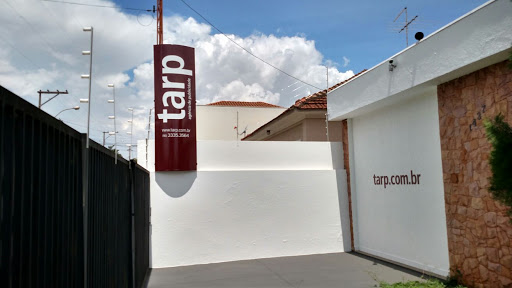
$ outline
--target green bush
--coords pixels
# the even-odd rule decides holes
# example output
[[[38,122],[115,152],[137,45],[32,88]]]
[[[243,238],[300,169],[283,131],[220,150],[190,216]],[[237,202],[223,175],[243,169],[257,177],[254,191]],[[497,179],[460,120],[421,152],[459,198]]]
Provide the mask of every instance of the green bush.
[[[484,122],[487,137],[492,145],[492,148],[489,159],[489,163],[491,167],[492,175],[490,179],[490,186],[489,190],[496,200],[509,207],[508,213],[512,218],[512,129],[508,123],[504,121],[504,116],[500,114],[495,117],[495,120],[488,120]]]
[[[380,283],[380,287],[383,288],[442,288],[451,287],[460,288],[464,288],[464,286],[453,286],[449,285],[437,280],[428,280],[424,282],[414,281],[405,282],[390,284],[384,283]]]

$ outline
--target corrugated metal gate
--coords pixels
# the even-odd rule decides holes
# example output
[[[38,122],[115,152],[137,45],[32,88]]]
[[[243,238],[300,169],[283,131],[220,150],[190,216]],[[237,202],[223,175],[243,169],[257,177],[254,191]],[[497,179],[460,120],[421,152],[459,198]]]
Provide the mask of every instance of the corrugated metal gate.
[[[85,135],[81,134],[0,86],[0,282],[3,287],[93,287],[141,287],[149,265],[149,173],[133,162],[118,158],[118,165],[114,164],[113,152],[93,142],[85,149]]]

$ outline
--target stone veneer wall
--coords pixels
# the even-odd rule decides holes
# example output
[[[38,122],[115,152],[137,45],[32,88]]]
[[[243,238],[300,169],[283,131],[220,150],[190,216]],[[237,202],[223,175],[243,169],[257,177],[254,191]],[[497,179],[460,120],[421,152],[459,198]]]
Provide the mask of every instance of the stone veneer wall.
[[[351,246],[351,250],[355,252],[354,239],[353,219],[352,212],[352,199],[351,188],[350,175],[349,154],[349,150],[348,129],[348,125],[347,120],[343,120],[341,124],[342,124],[342,144],[344,156],[344,167],[346,171],[347,175],[347,190],[348,196],[349,216],[350,224]]]
[[[456,275],[459,270],[462,276],[461,280],[467,285],[477,287],[512,287],[512,226],[506,214],[506,207],[493,200],[488,190],[491,173],[488,161],[491,146],[486,137],[482,119],[491,118],[501,112],[508,123],[512,123],[512,70],[508,70],[506,61],[488,67],[438,86],[438,98],[443,169],[450,263],[451,275]],[[476,119],[476,127],[468,127]]]

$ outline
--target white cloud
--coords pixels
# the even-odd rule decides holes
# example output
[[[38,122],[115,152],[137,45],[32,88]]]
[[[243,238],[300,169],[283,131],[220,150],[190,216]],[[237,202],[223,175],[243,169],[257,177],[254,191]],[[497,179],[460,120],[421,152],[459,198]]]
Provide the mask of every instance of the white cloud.
[[[242,101],[255,102],[260,101],[270,103],[277,103],[279,99],[280,93],[273,93],[269,91],[264,89],[260,84],[256,83],[249,85],[244,84],[241,80],[235,80],[224,86],[218,93],[214,98],[213,101],[229,100],[238,101]]]
[[[347,67],[349,65],[350,61],[350,59],[344,56],[343,55],[343,59],[344,63],[343,62],[343,67]]]
[[[132,116],[126,108],[134,106],[134,139],[145,138],[149,111],[153,106],[153,45],[156,39],[155,24],[150,14],[133,15],[125,14],[118,10],[28,0],[16,3],[16,11],[0,1],[0,84],[34,104],[37,103],[37,90],[69,90],[70,94],[60,96],[46,105],[43,109],[54,115],[64,109],[78,104],[78,98],[88,98],[88,81],[80,78],[80,74],[89,74],[89,56],[81,56],[81,51],[90,49],[90,33],[81,31],[83,26],[94,26],[91,116],[91,138],[102,143],[102,131],[113,129],[113,123],[106,117],[112,113],[112,106],[106,103],[112,96],[107,84],[113,82],[116,86],[116,103],[118,127],[128,129],[127,119]],[[254,58],[234,44],[223,35],[213,33],[210,26],[199,23],[194,19],[174,16],[164,18],[164,30],[165,42],[196,47],[196,83],[197,99],[200,104],[223,100],[263,101],[289,107],[295,100],[293,96],[302,97],[319,89],[300,83],[290,86],[297,81]],[[315,42],[307,39],[305,35],[280,37],[258,33],[243,38],[236,35],[228,35],[232,40],[273,65],[321,89],[326,87],[325,63],[329,63],[315,47]],[[59,116],[80,131],[84,131],[87,117],[86,105],[78,111],[67,111]],[[333,85],[353,75],[352,71],[340,71],[332,65],[329,69],[329,84]],[[118,140],[128,144],[129,136],[123,131],[118,136]],[[95,4],[111,6],[115,3],[98,0]],[[16,14],[21,13],[30,23],[31,27]],[[348,58],[344,57],[344,64],[348,64]],[[147,27],[140,24],[153,23]]]

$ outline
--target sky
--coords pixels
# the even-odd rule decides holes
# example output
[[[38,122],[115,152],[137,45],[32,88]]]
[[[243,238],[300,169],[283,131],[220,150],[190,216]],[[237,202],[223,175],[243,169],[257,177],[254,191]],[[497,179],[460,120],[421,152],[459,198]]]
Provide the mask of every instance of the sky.
[[[251,1],[229,0],[164,0],[164,43],[187,45],[196,48],[196,74],[197,104],[205,104],[220,100],[263,101],[288,107],[295,101],[326,87],[326,66],[329,71],[329,87],[365,69],[369,69],[406,48],[405,32],[397,33],[405,23],[404,13],[393,22],[404,7],[408,8],[408,19],[418,16],[409,28],[409,45],[415,42],[414,33],[422,31],[426,36],[486,2],[481,0],[395,0],[391,1],[349,0],[267,0]],[[105,132],[114,130],[113,120],[107,118],[113,114],[113,105],[107,102],[113,97],[113,89],[106,84],[115,83],[117,129],[119,150],[127,158],[131,113],[128,108],[133,106],[133,143],[148,136],[149,111],[154,105],[152,47],[156,42],[156,15],[143,9],[152,9],[156,1],[106,0],[65,0],[58,2],[35,0],[0,0],[0,84],[31,103],[37,106],[39,90],[69,90],[69,95],[60,95],[41,108],[49,114],[55,115],[64,109],[79,105],[79,98],[88,98],[88,81],[79,77],[89,72],[89,56],[80,55],[83,50],[90,50],[91,33],[81,31],[84,26],[94,26],[91,101],[91,138],[101,144]],[[65,111],[59,115],[60,120],[83,133],[87,126],[87,105],[81,104],[81,109]],[[303,81],[298,81],[282,73],[253,57],[231,42],[232,40],[273,65]],[[97,7],[70,4],[62,2],[82,3],[116,8]],[[113,144],[113,136],[106,139],[107,146]],[[186,6],[184,2],[203,16],[207,21]],[[215,25],[224,35],[207,23]],[[42,96],[44,101],[50,96]]]

